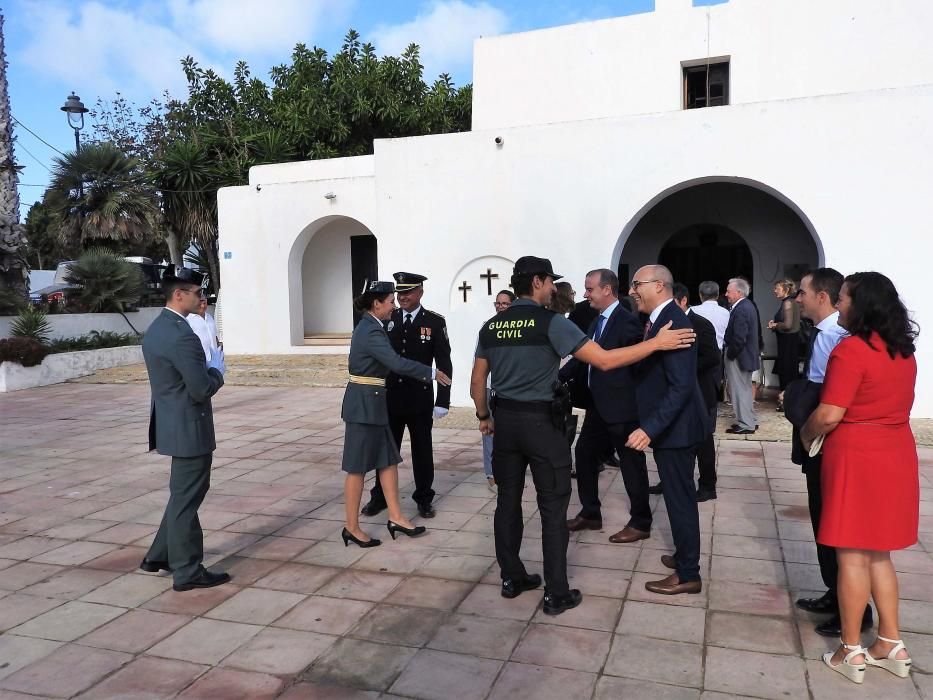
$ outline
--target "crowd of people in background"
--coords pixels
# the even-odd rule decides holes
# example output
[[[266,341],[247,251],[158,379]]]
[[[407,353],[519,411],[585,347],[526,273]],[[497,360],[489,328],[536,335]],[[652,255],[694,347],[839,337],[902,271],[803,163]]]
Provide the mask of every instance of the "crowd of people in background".
[[[659,560],[671,574],[644,586],[660,596],[701,592],[699,503],[717,499],[715,432],[721,397],[727,393],[736,419],[724,432],[745,437],[758,431],[755,384],[764,383],[761,321],[747,278],[729,278],[721,299],[717,281],[703,281],[696,290],[701,304],[689,306],[690,291],[661,264],[640,267],[623,293],[613,270],[594,268],[583,279],[583,302],[544,257],[524,256],[515,263],[510,288],[495,295],[494,313],[479,330],[470,387],[482,440],[484,475],[497,500],[494,521],[495,552],[501,571],[503,598],[513,598],[544,584],[543,613],[556,616],[581,604],[582,593],[568,585],[566,556],[570,532],[603,529],[599,473],[618,465],[631,510],[626,526],[607,540],[621,545],[651,538],[654,519],[649,495],[662,494],[675,548]],[[777,336],[773,373],[778,377],[778,408],[793,425],[791,460],[802,467],[825,594],[795,601],[801,609],[827,616],[815,631],[840,638],[840,646],[822,657],[829,668],[860,684],[869,665],[906,678],[912,662],[899,633],[897,577],[890,553],[916,544],[919,518],[918,454],[909,421],[916,381],[915,340],[919,332],[890,279],[874,271],[845,276],[830,268],[818,268],[797,280],[779,279],[771,288],[780,308],[766,326]],[[354,305],[362,318],[353,333],[343,408],[346,523],[341,536],[345,546],[374,547],[382,543],[362,529],[358,516],[388,511],[388,534],[421,537],[427,528],[406,518],[400,498],[398,468],[404,431],[410,433],[417,513],[426,521],[434,516],[432,423],[448,414],[452,376],[449,339],[445,319],[421,306],[426,276],[398,271],[393,282],[369,281]],[[223,386],[224,354],[202,290],[206,281],[200,273],[170,265],[162,280],[167,306],[146,335],[142,345],[152,389],[150,448],[172,457],[170,496],[163,520],[140,569],[172,572],[176,592],[221,585],[231,577],[203,568],[203,537],[196,513],[207,492],[214,438],[210,397]],[[543,575],[528,572],[519,554],[523,534],[522,498],[529,466],[542,522]],[[574,461],[580,511],[568,519]],[[369,502],[360,509],[365,475],[378,471]],[[869,647],[860,642],[874,620],[872,602],[878,615],[878,633]],[[650,449],[661,481],[649,486],[646,452]],[[579,436],[572,406],[584,410]]]

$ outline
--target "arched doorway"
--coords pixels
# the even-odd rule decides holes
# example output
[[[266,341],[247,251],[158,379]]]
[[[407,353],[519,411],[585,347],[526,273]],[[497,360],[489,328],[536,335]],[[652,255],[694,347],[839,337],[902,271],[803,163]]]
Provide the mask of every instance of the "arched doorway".
[[[359,317],[353,310],[352,299],[361,292],[364,281],[377,278],[377,240],[368,227],[358,220],[343,216],[329,216],[312,223],[301,232],[293,244],[289,259],[290,314],[292,345],[321,345],[346,344]]]
[[[695,304],[699,281],[715,280],[723,292],[729,277],[746,276],[752,283],[752,296],[758,306],[763,327],[777,310],[778,302],[771,293],[774,282],[787,277],[798,280],[806,270],[822,264],[822,248],[810,221],[795,204],[775,190],[755,181],[738,178],[705,178],[679,184],[661,193],[645,205],[623,229],[614,252],[620,279],[630,280],[633,273],[642,265],[660,262],[670,267],[675,279],[687,285]],[[773,333],[764,332],[765,352],[774,352]]]
[[[733,230],[718,224],[694,224],[674,233],[664,244],[659,253],[659,262],[672,270],[678,282],[685,284],[690,291],[692,304],[700,303],[697,290],[700,283],[706,279],[720,281],[739,276],[746,277],[754,286],[754,268],[751,250],[745,240]]]

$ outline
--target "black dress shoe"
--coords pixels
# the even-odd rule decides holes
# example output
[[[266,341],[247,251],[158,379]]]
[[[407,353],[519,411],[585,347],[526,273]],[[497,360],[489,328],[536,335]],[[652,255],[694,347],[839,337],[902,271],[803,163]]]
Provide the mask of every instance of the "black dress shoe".
[[[734,423],[730,426],[732,429],[736,429],[741,427],[738,423]],[[754,428],[754,432],[758,430],[759,426],[757,423]],[[725,432],[729,432],[728,428]]]
[[[648,494],[659,495],[663,494],[663,490],[660,482],[648,488]]]
[[[558,595],[554,595],[546,592],[544,597],[543,608],[543,612],[548,615],[558,615],[565,611],[569,610],[578,606],[582,601],[582,593],[577,589],[571,589],[566,594]]]
[[[841,620],[839,615],[835,614],[831,619],[817,626],[815,630],[819,635],[830,637],[841,637]],[[872,610],[870,605],[866,607],[861,624],[861,632],[864,632],[872,627],[873,619]]]
[[[795,600],[797,607],[808,612],[824,614],[830,614],[838,612],[838,602],[835,596],[828,592],[817,598],[803,598]]]
[[[737,428],[727,428],[725,431],[726,433],[738,435],[750,435],[755,433],[756,431],[752,429],[747,429],[739,427]]]
[[[419,515],[424,518],[435,518],[436,512],[431,503],[418,503],[418,509]]]
[[[380,503],[371,499],[361,510],[361,515],[373,516],[378,514],[387,508],[387,506],[385,502]]]
[[[711,500],[717,500],[717,494],[715,489],[698,489],[696,493],[696,502],[703,502]]]
[[[501,589],[501,593],[502,597],[510,599],[515,598],[523,592],[537,588],[542,584],[542,577],[538,574],[531,574],[522,579],[503,579]]]
[[[174,591],[185,591],[197,588],[207,588],[220,585],[230,581],[231,579],[230,575],[226,573],[217,573],[211,572],[202,567],[194,577],[187,582],[173,584]]]
[[[139,566],[141,570],[151,573],[155,573],[162,571],[171,572],[168,562],[162,561],[154,561],[144,558]]]

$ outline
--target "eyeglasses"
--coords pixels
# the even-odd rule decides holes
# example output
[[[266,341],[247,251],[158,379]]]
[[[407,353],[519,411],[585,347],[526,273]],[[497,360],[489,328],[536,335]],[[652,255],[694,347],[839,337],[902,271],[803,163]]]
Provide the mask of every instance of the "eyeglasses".
[[[511,303],[512,302],[494,302],[494,306],[497,307],[510,307]]]
[[[645,284],[654,283],[660,282],[660,280],[654,279],[646,280],[642,281],[634,280],[631,281],[631,288],[637,291],[638,287]]]

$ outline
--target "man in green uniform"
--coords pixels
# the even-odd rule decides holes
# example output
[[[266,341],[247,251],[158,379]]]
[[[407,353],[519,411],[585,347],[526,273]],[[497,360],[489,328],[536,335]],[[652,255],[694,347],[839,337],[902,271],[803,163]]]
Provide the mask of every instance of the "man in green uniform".
[[[230,580],[229,574],[209,571],[203,567],[203,535],[197,512],[209,488],[212,453],[216,446],[210,397],[223,386],[223,352],[218,352],[207,365],[200,341],[185,319],[188,314],[196,312],[205,278],[200,272],[171,264],[163,275],[162,286],[166,299],[166,307],[150,326],[144,337],[142,347],[149,377],[152,399],[149,432],[149,449],[172,457],[169,500],[160,526],[140,568],[147,572],[172,571],[174,591],[182,591],[219,585]]]
[[[683,348],[692,342],[693,332],[663,330],[650,341],[608,351],[597,345],[569,320],[544,308],[552,299],[557,278],[548,259],[525,255],[515,263],[511,283],[518,299],[505,311],[486,321],[480,330],[471,379],[471,392],[482,434],[493,434],[493,475],[499,488],[494,523],[496,554],[501,571],[503,597],[512,598],[541,585],[541,576],[527,573],[519,555],[523,532],[522,497],[526,468],[530,465],[541,517],[545,591],[543,612],[554,616],[579,605],[583,597],[578,589],[568,589],[566,554],[569,538],[566,517],[571,491],[570,471],[571,457],[563,426],[564,405],[555,405],[559,363],[568,354],[603,371],[638,362],[656,350]],[[486,380],[491,371],[495,404],[495,431],[487,402]]]

